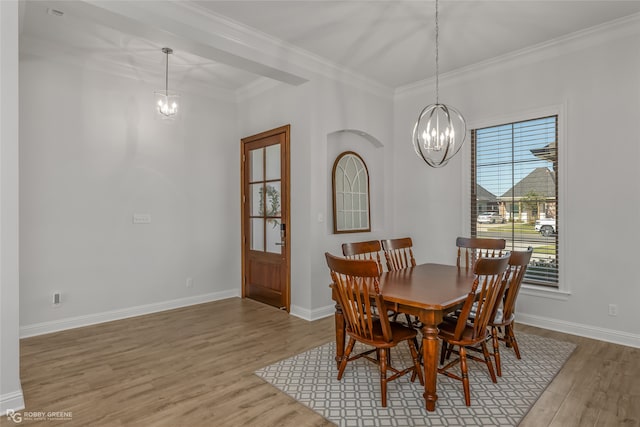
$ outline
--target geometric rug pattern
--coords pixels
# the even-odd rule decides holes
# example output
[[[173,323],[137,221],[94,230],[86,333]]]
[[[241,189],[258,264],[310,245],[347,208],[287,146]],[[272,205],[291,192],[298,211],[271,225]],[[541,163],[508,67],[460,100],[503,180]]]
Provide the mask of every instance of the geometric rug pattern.
[[[380,406],[380,380],[378,366],[361,358],[348,364],[341,381],[337,381],[337,369],[335,361],[335,342],[331,342],[261,369],[255,372],[258,376],[340,427],[383,426],[516,426],[525,415],[564,364],[575,348],[574,344],[518,332],[517,337],[522,359],[516,359],[514,352],[501,343],[502,374],[497,383],[493,383],[485,366],[469,359],[469,374],[471,393],[471,407],[465,406],[462,383],[439,374],[437,378],[437,403],[435,412],[426,412],[422,386],[417,379],[414,383],[410,383],[410,374],[388,383],[387,408]],[[403,343],[392,350],[392,362],[395,367],[403,367],[412,365],[407,345]],[[358,342],[354,351],[362,351],[364,347]]]

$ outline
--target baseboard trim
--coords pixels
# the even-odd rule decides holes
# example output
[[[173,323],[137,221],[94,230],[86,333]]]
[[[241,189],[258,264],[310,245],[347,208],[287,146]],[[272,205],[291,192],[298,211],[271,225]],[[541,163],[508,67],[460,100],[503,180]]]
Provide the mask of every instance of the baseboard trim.
[[[640,335],[609,329],[549,318],[518,312],[516,322],[528,325],[598,340],[638,348],[640,348]],[[316,320],[333,315],[335,312],[335,305],[331,305],[313,310],[304,309],[300,307],[292,306],[291,314],[300,318],[311,321]]]
[[[290,314],[308,321],[312,321],[321,319],[333,315],[335,312],[335,306],[331,305],[315,309],[310,310],[299,306],[292,305],[290,310]]]
[[[8,411],[17,411],[21,410],[25,408],[24,397],[21,389],[16,391],[0,395],[0,416],[4,416]]]
[[[516,322],[519,323],[542,328],[584,337],[637,348],[640,348],[640,335],[593,326],[575,323],[557,319],[552,319],[534,315],[520,313],[517,313]]]
[[[26,338],[81,327],[148,314],[204,303],[240,296],[240,292],[235,290],[212,293],[149,304],[131,307],[88,315],[69,318],[23,326],[20,327],[20,338]]]

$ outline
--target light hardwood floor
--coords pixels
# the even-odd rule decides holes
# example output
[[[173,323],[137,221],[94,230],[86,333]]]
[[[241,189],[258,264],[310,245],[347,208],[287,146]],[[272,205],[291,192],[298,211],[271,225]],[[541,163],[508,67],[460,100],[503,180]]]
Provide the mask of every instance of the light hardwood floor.
[[[253,301],[235,298],[21,340],[21,376],[27,411],[72,411],[72,419],[60,424],[83,426],[327,426],[332,424],[271,386],[252,373],[259,368],[325,343],[334,338],[333,317],[308,322]],[[520,426],[640,426],[640,350],[520,325],[516,330],[574,342],[579,346]],[[13,425],[2,416],[1,425]]]

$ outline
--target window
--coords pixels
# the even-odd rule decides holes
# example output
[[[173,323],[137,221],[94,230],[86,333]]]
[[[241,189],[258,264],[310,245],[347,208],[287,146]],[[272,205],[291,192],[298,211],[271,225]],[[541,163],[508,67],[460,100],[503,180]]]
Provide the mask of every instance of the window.
[[[361,157],[353,152],[344,152],[338,156],[333,167],[333,200],[334,222],[334,233],[342,233],[370,231],[370,219],[369,178],[367,168]]]
[[[530,246],[534,248],[532,259],[524,279],[525,283],[558,287],[559,266],[558,251],[558,161],[557,157],[558,115],[471,130],[471,235],[479,237],[506,238],[508,250],[523,250]],[[490,217],[486,212],[494,212]]]

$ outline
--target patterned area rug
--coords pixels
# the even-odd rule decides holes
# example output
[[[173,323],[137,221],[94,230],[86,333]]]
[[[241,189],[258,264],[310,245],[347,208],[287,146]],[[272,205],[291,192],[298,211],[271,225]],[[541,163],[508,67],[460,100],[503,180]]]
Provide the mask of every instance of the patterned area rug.
[[[527,334],[517,334],[522,360],[516,359],[514,352],[501,343],[502,375],[496,384],[491,382],[486,366],[474,361],[469,362],[469,373],[471,392],[471,407],[465,406],[462,383],[438,374],[437,392],[438,398],[436,412],[426,412],[423,396],[423,388],[417,380],[411,384],[409,374],[389,383],[387,408],[380,407],[380,387],[378,366],[363,359],[348,363],[342,381],[337,380],[337,368],[335,362],[335,342],[326,344],[256,371],[258,376],[339,426],[516,426],[535,402],[563,365],[575,348],[574,344]],[[392,352],[392,361],[395,367],[409,366],[411,362],[407,347],[404,343]],[[354,351],[364,349],[358,343]]]

